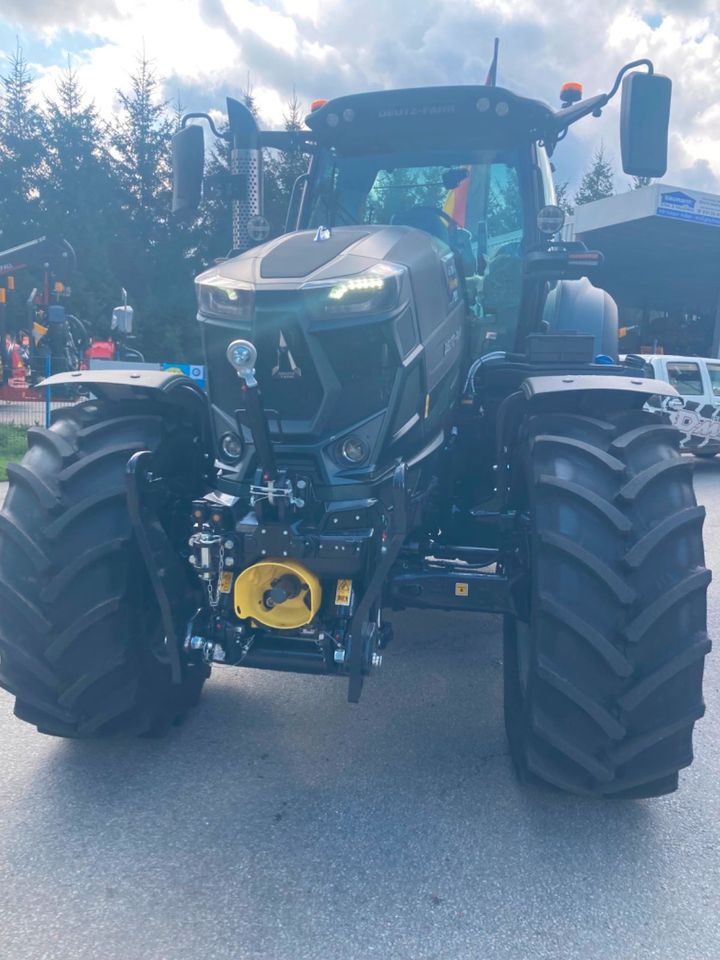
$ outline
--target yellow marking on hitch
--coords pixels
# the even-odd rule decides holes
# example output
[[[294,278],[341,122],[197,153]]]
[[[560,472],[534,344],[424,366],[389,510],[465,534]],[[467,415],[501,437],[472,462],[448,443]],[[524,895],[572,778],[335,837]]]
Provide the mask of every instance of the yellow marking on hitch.
[[[455,595],[459,597],[467,597],[469,594],[469,584],[464,582],[455,582]]]
[[[230,571],[223,571],[220,576],[219,583],[219,589],[221,593],[226,594],[230,593],[233,581],[233,573]]]
[[[352,591],[352,579],[338,579],[336,587],[335,601],[335,605],[340,606],[350,606]]]

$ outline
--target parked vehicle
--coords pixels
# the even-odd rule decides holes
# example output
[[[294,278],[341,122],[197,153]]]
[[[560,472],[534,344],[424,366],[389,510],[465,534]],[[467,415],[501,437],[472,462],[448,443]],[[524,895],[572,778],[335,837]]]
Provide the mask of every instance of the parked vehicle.
[[[682,432],[681,449],[692,453],[701,458],[711,458],[720,453],[720,359],[713,358],[661,355],[644,355],[643,359],[651,368],[653,376],[674,386],[682,399],[682,404],[675,398],[652,398],[647,407],[668,414],[670,421]]]

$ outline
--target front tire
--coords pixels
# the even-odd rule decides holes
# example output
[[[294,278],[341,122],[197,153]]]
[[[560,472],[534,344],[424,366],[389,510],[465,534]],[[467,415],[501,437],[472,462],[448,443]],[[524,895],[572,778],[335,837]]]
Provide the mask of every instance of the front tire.
[[[8,466],[10,488],[0,516],[0,685],[16,697],[15,714],[42,732],[65,737],[100,737],[116,734],[159,735],[196,703],[209,670],[203,665],[185,667],[181,684],[172,683],[158,606],[134,538],[126,502],[125,468],[129,457],[138,450],[149,450],[166,481],[168,508],[182,517],[182,495],[197,476],[196,463],[187,450],[193,427],[181,410],[149,401],[107,402],[89,401],[61,412],[50,429],[34,428],[28,432],[29,450],[21,464]]]
[[[696,504],[689,461],[680,456],[676,429],[643,411],[626,411],[599,418],[566,413],[547,413],[530,418],[521,441],[515,504],[525,512],[529,524],[524,568],[529,570],[529,620],[505,618],[505,720],[512,756],[520,777],[573,793],[620,797],[652,797],[676,790],[679,770],[692,762],[692,725],[703,715],[702,680],[704,658],[711,646],[706,630],[706,592],[711,576],[704,564],[702,529],[704,509]]]

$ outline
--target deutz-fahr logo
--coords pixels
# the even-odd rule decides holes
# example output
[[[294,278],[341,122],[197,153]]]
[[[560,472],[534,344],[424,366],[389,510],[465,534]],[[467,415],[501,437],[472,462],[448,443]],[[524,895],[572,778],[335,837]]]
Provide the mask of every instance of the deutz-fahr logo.
[[[440,105],[427,105],[403,107],[389,107],[378,112],[378,118],[400,118],[435,115],[450,114],[457,112],[455,104],[442,104]]]

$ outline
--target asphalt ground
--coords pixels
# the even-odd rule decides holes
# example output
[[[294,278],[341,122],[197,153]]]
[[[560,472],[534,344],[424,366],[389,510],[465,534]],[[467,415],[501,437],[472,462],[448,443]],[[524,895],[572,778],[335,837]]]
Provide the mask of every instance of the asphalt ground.
[[[332,679],[217,669],[193,718],[163,741],[67,742],[42,736],[13,718],[11,697],[0,692],[0,959],[9,960],[486,960],[699,960],[720,958],[720,660],[711,654],[706,673],[707,715],[696,730],[696,763],[682,775],[680,792],[655,801],[597,802],[522,788],[514,780],[502,727],[500,623],[493,617],[412,612],[394,616],[396,635],[381,670],[367,684],[359,707],[345,703],[345,684]],[[706,536],[709,566],[716,566],[720,549],[720,460],[696,465],[697,493],[708,509]],[[720,637],[720,583],[710,589],[710,630]]]

